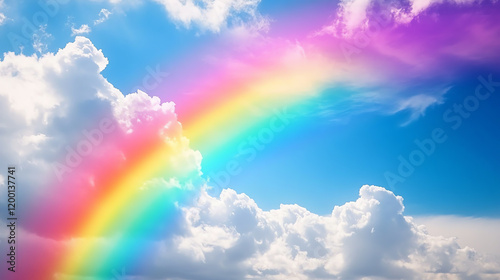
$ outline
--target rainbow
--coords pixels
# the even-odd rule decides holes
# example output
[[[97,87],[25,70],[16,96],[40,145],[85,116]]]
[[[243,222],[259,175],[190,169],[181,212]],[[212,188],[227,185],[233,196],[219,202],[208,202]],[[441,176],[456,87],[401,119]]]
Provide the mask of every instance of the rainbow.
[[[54,260],[52,268],[46,270],[46,279],[62,278],[79,275],[83,277],[87,275],[98,277],[109,277],[111,271],[123,267],[132,268],[137,255],[145,254],[153,249],[151,240],[168,234],[168,226],[172,224],[179,215],[179,210],[175,205],[189,200],[193,193],[180,188],[166,188],[161,186],[173,176],[184,178],[180,184],[200,185],[199,174],[179,174],[170,170],[171,163],[164,161],[177,153],[184,136],[189,140],[189,145],[206,153],[223,153],[228,150],[228,145],[236,146],[242,138],[267,125],[276,115],[277,110],[298,106],[306,100],[316,98],[324,86],[326,77],[321,73],[328,73],[331,66],[317,61],[305,61],[292,68],[285,64],[274,64],[247,74],[247,78],[235,80],[231,77],[209,90],[200,90],[199,98],[191,96],[182,96],[183,100],[175,102],[191,105],[178,111],[183,134],[177,141],[167,142],[159,135],[154,134],[155,129],[147,129],[142,133],[136,133],[141,136],[130,140],[124,131],[119,131],[107,141],[115,143],[128,143],[121,147],[123,153],[127,155],[126,160],[118,153],[107,152],[108,158],[88,159],[82,169],[92,169],[94,173],[91,183],[95,189],[94,193],[86,194],[73,204],[67,212],[59,217],[63,221],[58,229],[67,239],[65,251],[59,255],[63,258]],[[62,184],[76,186],[89,183],[70,179]],[[68,196],[78,196],[77,191],[69,191]],[[161,124],[154,124],[152,128],[157,128]],[[95,165],[104,167],[96,170]],[[144,190],[145,181],[149,187]]]

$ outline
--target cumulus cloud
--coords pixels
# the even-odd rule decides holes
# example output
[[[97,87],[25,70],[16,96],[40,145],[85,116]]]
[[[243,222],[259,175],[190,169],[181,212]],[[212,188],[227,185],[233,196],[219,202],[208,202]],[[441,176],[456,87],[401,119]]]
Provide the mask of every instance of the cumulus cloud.
[[[361,188],[357,200],[334,208],[331,215],[319,216],[297,205],[281,205],[280,209],[264,211],[249,197],[229,189],[223,190],[219,197],[212,197],[204,191],[194,205],[183,209],[182,232],[160,243],[156,258],[158,264],[150,267],[155,274],[174,279],[497,279],[500,275],[497,263],[484,257],[471,248],[459,246],[455,238],[430,236],[424,226],[419,225],[410,217],[404,215],[403,199],[384,188],[366,185]]]
[[[77,37],[74,43],[70,43],[56,54],[46,54],[40,57],[36,55],[28,56],[15,54],[11,52],[5,54],[0,66],[2,73],[0,80],[4,86],[0,88],[0,96],[5,107],[3,119],[13,114],[23,126],[41,127],[48,124],[48,119],[59,113],[55,108],[61,105],[62,100],[73,101],[80,101],[91,95],[91,87],[84,87],[85,82],[80,82],[74,85],[80,86],[79,94],[65,95],[71,92],[67,80],[75,82],[79,74],[84,75],[88,71],[87,77],[93,75],[97,77],[88,81],[96,83],[99,88],[106,88],[109,94],[116,95],[118,91],[109,85],[102,76],[94,75],[102,71],[108,62],[101,52],[93,47],[88,39]],[[78,71],[75,67],[76,63],[83,68]],[[4,122],[1,127],[15,127],[8,126],[8,122]],[[63,69],[68,69],[67,75]],[[61,114],[68,113],[62,110]]]
[[[180,24],[189,27],[192,25],[196,25],[202,28],[210,31],[217,32],[226,25],[229,19],[244,20],[248,19],[252,22],[257,22],[260,26],[265,20],[260,15],[257,10],[260,0],[210,0],[206,1],[192,0],[183,1],[179,0],[154,0],[163,5],[171,19]]]
[[[159,98],[149,96],[141,91],[124,95],[106,80],[101,74],[109,60],[86,38],[77,36],[74,42],[68,44],[56,53],[48,53],[41,56],[6,53],[0,63],[0,116],[0,144],[3,148],[0,152],[1,164],[6,165],[14,162],[26,174],[21,181],[26,187],[20,190],[20,196],[30,197],[36,194],[54,203],[49,207],[41,206],[40,213],[50,216],[60,216],[59,222],[50,228],[27,223],[27,227],[36,234],[54,237],[65,233],[72,223],[61,210],[70,206],[61,197],[71,198],[80,197],[69,209],[74,215],[85,213],[84,204],[93,198],[93,194],[77,195],[82,190],[91,189],[105,179],[100,171],[100,163],[115,168],[123,168],[133,158],[138,147],[158,146],[158,166],[166,169],[160,177],[143,177],[145,183],[156,179],[159,185],[191,188],[201,173],[201,154],[189,148],[189,142],[182,134],[182,129],[174,110],[174,104],[170,102],[162,103]],[[79,149],[88,134],[100,128],[104,119],[105,126],[116,128],[111,132],[102,132],[99,141],[72,166],[70,153]],[[59,195],[53,196],[41,191],[50,186],[58,191]]]
[[[86,34],[91,32],[91,28],[86,24],[84,24],[77,28],[71,27],[71,36]]]

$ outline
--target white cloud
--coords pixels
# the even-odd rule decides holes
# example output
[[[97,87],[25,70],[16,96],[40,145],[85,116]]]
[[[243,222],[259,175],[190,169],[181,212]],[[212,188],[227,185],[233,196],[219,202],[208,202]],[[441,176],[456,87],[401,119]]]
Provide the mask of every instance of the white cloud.
[[[76,37],[75,42],[70,43],[56,54],[48,53],[39,57],[35,55],[29,56],[6,53],[0,63],[0,112],[1,117],[0,126],[2,133],[0,137],[0,145],[5,148],[0,151],[1,163],[16,163],[30,175],[25,178],[28,185],[41,180],[48,175],[53,175],[49,165],[55,158],[58,153],[57,148],[74,138],[83,128],[81,118],[81,108],[85,102],[90,103],[94,100],[95,105],[100,103],[96,96],[98,90],[109,96],[120,94],[98,73],[108,64],[106,58],[91,44],[89,40],[82,37]],[[71,126],[63,129],[59,126],[68,121],[75,124]],[[16,135],[15,139],[7,135]]]
[[[55,55],[50,53],[39,57],[35,55],[30,56],[18,55],[11,52],[4,54],[4,58],[0,63],[1,74],[0,79],[2,85],[0,89],[1,105],[5,104],[8,109],[2,111],[6,120],[11,119],[7,116],[12,115],[21,122],[23,126],[42,127],[48,124],[48,119],[60,114],[66,114],[65,108],[69,104],[63,104],[74,101],[78,102],[92,96],[93,87],[85,86],[87,82],[93,83],[98,88],[107,90],[107,95],[117,95],[117,91],[98,73],[105,68],[108,62],[101,52],[94,47],[87,38],[76,37],[75,42],[69,44]],[[77,75],[81,75],[89,80],[77,82]],[[68,95],[66,93],[75,91],[78,85],[78,94]],[[67,84],[68,80],[75,83],[71,85]],[[10,127],[6,121],[3,127]],[[75,68],[78,64],[82,69]]]
[[[411,218],[403,215],[403,199],[382,188],[374,186],[363,186],[356,201],[335,207],[330,216],[319,216],[297,205],[281,205],[280,210],[262,211],[253,200],[230,189],[223,190],[218,199],[204,192],[193,206],[184,209],[184,217],[180,227],[182,231],[171,238],[161,242],[156,260],[158,264],[148,268],[161,277],[180,279],[390,279],[497,279],[500,275],[499,263],[486,258],[472,248],[459,246],[454,238],[433,236],[428,234],[425,227],[419,225]],[[189,277],[184,271],[189,267]]]
[[[201,28],[216,32],[226,25],[228,20],[232,18],[238,21],[238,17],[249,18],[253,21],[262,24],[262,21],[266,21],[258,14],[257,7],[261,0],[207,0],[203,1],[195,0],[188,0],[184,1],[180,0],[154,0],[163,5],[167,12],[170,18],[176,22],[188,27],[194,24],[200,26]]]
[[[457,237],[457,242],[462,246],[470,246],[485,254],[496,255],[500,258],[500,242],[498,242],[498,234],[500,231],[500,219],[488,218],[469,217],[453,216],[450,215],[446,216],[423,216],[415,217],[415,221],[420,224],[425,224],[430,234],[434,235],[449,236]]]
[[[142,92],[133,93],[125,96],[104,78],[101,74],[108,62],[107,58],[86,38],[77,35],[74,42],[68,44],[56,53],[27,56],[22,54],[6,53],[0,63],[0,147],[0,165],[17,164],[24,173],[23,180],[25,187],[20,190],[20,196],[27,198],[45,188],[39,184],[55,181],[54,163],[65,159],[66,152],[65,147],[72,146],[84,137],[82,131],[94,129],[100,119],[107,118],[120,125],[111,142],[104,142],[94,147],[87,159],[91,163],[88,168],[77,169],[65,174],[64,179],[75,186],[79,183],[82,188],[90,188],[92,184],[80,183],[81,175],[91,179],[93,173],[98,173],[98,162],[112,158],[116,153],[127,157],[127,146],[130,141],[138,143],[143,133],[164,139],[166,147],[165,156],[159,163],[169,170],[160,179],[178,187],[187,188],[191,187],[187,179],[199,177],[201,157],[200,153],[189,148],[189,142],[182,134],[182,128],[175,115],[173,103],[163,103],[156,97],[151,97]]]
[[[107,20],[112,13],[112,12],[108,11],[110,10],[105,9],[101,9],[101,11],[99,13],[99,19],[98,19],[94,21],[94,25],[96,25],[102,23]]]
[[[362,24],[364,20],[366,20],[367,14],[366,16],[367,9],[371,2],[371,0],[353,0],[351,1],[342,1],[342,14],[345,19],[345,23],[347,28],[351,29],[357,27],[358,27]]]
[[[77,28],[71,27],[72,34],[70,35],[73,36],[78,35],[87,34],[91,32],[91,28],[86,24],[84,24]]]

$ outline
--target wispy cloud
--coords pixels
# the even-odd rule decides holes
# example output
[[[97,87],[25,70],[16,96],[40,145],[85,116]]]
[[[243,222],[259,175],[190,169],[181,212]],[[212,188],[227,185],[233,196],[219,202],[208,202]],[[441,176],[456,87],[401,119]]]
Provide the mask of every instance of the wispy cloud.
[[[112,13],[108,10],[103,8],[99,13],[99,17],[98,19],[94,21],[94,25],[97,25],[102,23],[107,20]]]
[[[358,30],[367,29],[373,22],[381,19],[396,24],[406,24],[412,21],[420,15],[425,13],[429,9],[447,3],[447,4],[464,5],[480,4],[482,1],[470,0],[454,0],[450,1],[434,0],[393,1],[385,3],[380,3],[374,0],[341,0],[337,12],[337,17],[331,25],[326,26],[322,31],[329,32],[336,35],[350,37]]]
[[[0,0],[0,24],[1,26],[4,22],[5,24],[6,19],[7,19],[4,13],[2,12],[1,11],[1,10],[4,6],[4,0]]]
[[[51,37],[52,39],[52,35],[46,31],[47,27],[47,25],[41,25],[37,31],[33,34],[33,46],[34,50],[40,54],[41,54],[47,51],[47,42]]]

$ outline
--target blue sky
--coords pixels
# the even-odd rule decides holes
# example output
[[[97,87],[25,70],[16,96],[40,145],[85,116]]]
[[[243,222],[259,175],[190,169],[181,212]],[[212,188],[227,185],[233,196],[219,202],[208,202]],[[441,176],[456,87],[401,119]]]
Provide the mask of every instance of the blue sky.
[[[341,122],[322,117],[313,117],[308,126],[290,138],[277,136],[277,140],[268,146],[270,153],[259,155],[257,160],[245,166],[241,175],[237,175],[231,182],[231,186],[251,195],[264,207],[275,208],[281,203],[296,203],[314,211],[327,214],[336,203],[355,198],[357,186],[368,183],[390,188],[385,176],[386,171],[398,174],[399,154],[408,159],[409,153],[418,148],[414,141],[428,139],[435,128],[442,128],[448,137],[444,143],[436,145],[435,151],[402,183],[397,182],[392,190],[405,198],[406,211],[413,215],[446,214],[498,217],[500,211],[498,202],[500,177],[498,160],[500,135],[498,131],[498,108],[500,101],[494,94],[466,119],[458,129],[452,130],[452,124],[443,121],[443,113],[456,103],[460,104],[475,88],[478,79],[472,78],[453,87],[445,96],[444,103],[430,107],[424,116],[405,126],[401,126],[409,116],[404,112],[388,116],[376,112],[357,115]]]

